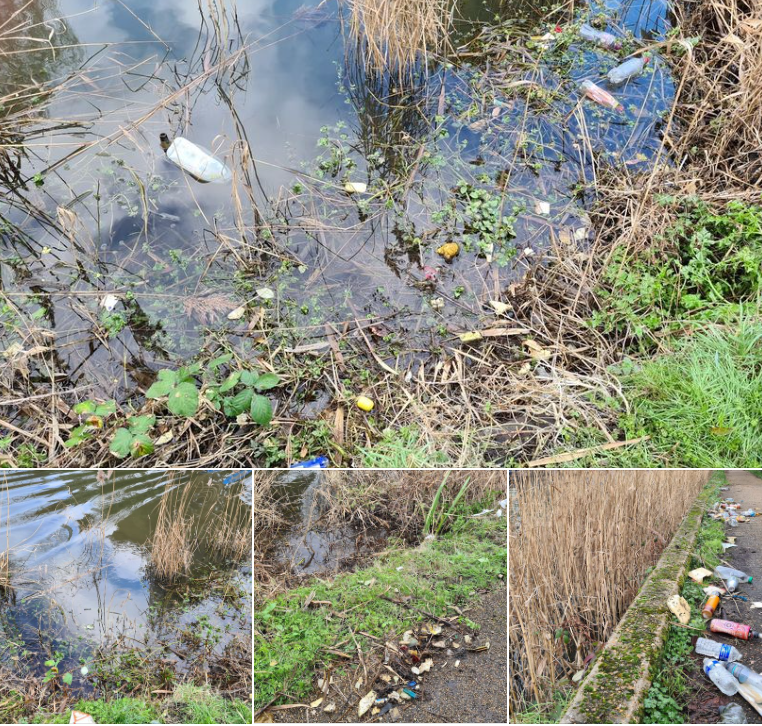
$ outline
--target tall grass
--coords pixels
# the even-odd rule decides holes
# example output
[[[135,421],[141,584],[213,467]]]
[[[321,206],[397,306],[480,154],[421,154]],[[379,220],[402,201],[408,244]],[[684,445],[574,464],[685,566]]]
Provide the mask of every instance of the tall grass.
[[[193,531],[194,517],[190,514],[191,494],[191,487],[188,483],[178,486],[168,481],[159,504],[156,525],[151,545],[150,562],[153,573],[158,579],[171,584],[180,576],[187,575],[190,570],[193,554],[198,545],[198,540]]]
[[[383,72],[389,71],[401,76],[407,76],[421,59],[426,59],[429,54],[442,54],[448,47],[448,36],[453,16],[454,0],[346,0],[349,11],[350,34],[364,58],[367,68],[372,71]]]
[[[210,547],[219,556],[228,561],[239,562],[244,560],[251,552],[252,540],[252,526],[253,516],[252,509],[238,496],[236,492],[232,491],[226,497],[224,510],[220,510],[217,516],[213,519],[210,540]]]
[[[596,644],[608,638],[642,583],[648,568],[656,562],[693,501],[708,480],[709,472],[698,470],[664,471],[553,471],[511,472],[511,505],[509,560],[510,586],[509,635],[511,670],[509,694],[512,713],[540,708],[557,700],[559,684],[580,669]]]

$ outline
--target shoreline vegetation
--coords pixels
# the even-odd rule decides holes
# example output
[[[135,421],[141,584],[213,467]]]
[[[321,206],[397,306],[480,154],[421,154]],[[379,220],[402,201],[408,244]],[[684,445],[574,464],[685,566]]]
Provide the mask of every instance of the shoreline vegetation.
[[[55,338],[42,297],[1,290],[4,371],[0,374],[0,463],[5,466],[257,465],[278,467],[325,454],[334,466],[671,466],[755,466],[761,462],[757,442],[762,424],[762,325],[758,317],[762,285],[762,162],[760,158],[762,42],[760,6],[731,0],[679,3],[664,40],[645,45],[674,86],[674,101],[656,111],[662,91],[653,87],[637,115],[653,113],[659,134],[647,153],[626,159],[622,149],[591,155],[574,193],[593,236],[589,246],[556,229],[550,246],[530,255],[511,244],[527,210],[511,202],[511,179],[552,165],[535,139],[521,142],[505,174],[479,176],[457,157],[445,161],[438,144],[455,128],[479,134],[494,121],[498,101],[557,124],[571,85],[562,70],[581,21],[605,25],[605,18],[563,7],[551,15],[560,32],[549,47],[536,39],[546,28],[508,20],[482,29],[470,43],[451,49],[446,41],[453,5],[442,1],[396,4],[401,20],[380,0],[351,0],[341,18],[348,55],[357,57],[347,94],[376,87],[391,108],[411,111],[420,127],[417,139],[400,133],[359,156],[342,121],[324,132],[318,155],[270,207],[253,193],[252,160],[242,153],[243,168],[234,170],[236,230],[220,238],[222,248],[243,264],[243,304],[222,318],[213,315],[214,301],[206,302],[207,335],[194,361],[171,359],[122,400],[67,387],[58,374]],[[286,244],[293,221],[284,209],[311,209],[309,236],[340,233],[333,220],[342,214],[360,226],[396,213],[408,253],[431,252],[449,239],[482,265],[485,256],[507,265],[521,257],[521,276],[484,297],[463,284],[442,295],[429,278],[416,281],[427,315],[439,322],[408,346],[395,325],[411,313],[388,304],[388,318],[347,308],[341,321],[314,305],[310,325],[296,324],[297,303],[278,300],[262,278],[292,280],[297,273]],[[44,218],[74,242],[82,232],[81,221],[64,205],[54,221],[24,193],[24,157],[52,96],[63,91],[52,80],[44,89],[17,89],[2,98],[5,115],[0,121],[0,154],[4,203]],[[456,181],[438,190],[447,202],[428,216],[429,227],[405,216],[414,190],[424,188],[422,172],[451,163]],[[216,62],[135,123],[145,122],[183,94],[245,65],[246,47],[215,55]],[[129,302],[121,319],[87,310],[97,338],[106,340],[140,318]],[[466,330],[436,312],[444,299],[457,306],[476,299],[478,314]],[[362,167],[373,179],[368,198],[346,190],[344,182]],[[398,21],[420,40],[424,60],[394,35]],[[471,95],[450,98],[443,78],[461,79]],[[6,219],[2,239],[20,248],[23,233]],[[556,88],[542,85],[549,56],[561,77]],[[376,179],[375,153],[394,157],[395,164]],[[381,64],[407,70],[393,91]],[[370,413],[355,405],[360,394],[373,401]],[[222,16],[211,19],[219,42]],[[609,111],[599,111],[587,120],[598,124]],[[196,301],[185,308],[187,315],[200,315]],[[584,128],[579,146],[593,148]],[[580,120],[579,107],[573,107],[567,119]],[[74,122],[44,119],[49,127]],[[317,400],[317,414],[301,415]],[[628,36],[628,51],[642,51]],[[120,136],[83,145],[109,144]],[[245,223],[247,204],[255,219]],[[76,76],[60,81],[69,89]]]
[[[284,545],[277,525],[262,529],[254,564],[254,720],[281,720],[277,708],[268,713],[270,707],[291,703],[310,703],[322,697],[318,714],[306,712],[303,718],[356,721],[357,703],[371,688],[383,689],[384,655],[384,644],[402,638],[405,632],[432,626],[433,640],[461,640],[457,648],[479,641],[479,624],[468,620],[474,606],[488,593],[505,589],[507,573],[507,513],[499,503],[506,495],[506,472],[329,471],[321,475],[307,529],[315,532],[353,525],[352,537],[371,539],[382,529],[388,534],[378,538],[373,549],[333,570],[299,576],[298,567],[282,565],[276,555]],[[255,507],[254,522],[276,522],[281,507],[264,472],[254,475],[255,496],[261,484],[261,507]],[[441,642],[431,647],[434,660],[442,667],[454,661]],[[503,694],[507,672],[483,676],[495,678]],[[422,696],[427,703],[431,699],[426,690],[427,676],[423,676]],[[461,657],[478,659],[480,653],[461,650]],[[303,717],[289,710],[285,720]],[[326,687],[320,694],[320,678]],[[492,643],[498,649],[508,646]]]
[[[170,477],[148,518],[149,539],[127,558],[145,560],[135,571],[113,572],[119,562],[111,536],[118,535],[125,515],[118,487],[130,486],[130,478],[118,483],[119,472],[99,472],[99,485],[78,483],[81,502],[72,502],[75,510],[86,511],[92,497],[103,505],[101,510],[63,525],[74,530],[66,546],[73,553],[71,563],[51,559],[50,567],[66,578],[66,593],[58,582],[49,587],[39,568],[26,565],[36,548],[48,551],[59,520],[70,508],[41,508],[39,516],[50,521],[38,528],[49,535],[6,547],[4,562],[9,562],[0,581],[0,723],[68,723],[73,710],[89,714],[99,723],[251,723],[251,591],[250,587],[251,509],[241,503],[239,486],[234,484],[224,492],[225,502],[208,480],[182,484]],[[13,518],[10,483],[0,475],[0,517],[10,544],[13,529],[24,526],[28,518]],[[24,497],[12,501],[17,511],[35,496],[35,487],[58,486],[54,483],[39,485],[16,478],[12,487],[26,486]],[[145,598],[145,610],[134,611],[132,595]],[[146,496],[138,487],[130,491],[137,497]]]

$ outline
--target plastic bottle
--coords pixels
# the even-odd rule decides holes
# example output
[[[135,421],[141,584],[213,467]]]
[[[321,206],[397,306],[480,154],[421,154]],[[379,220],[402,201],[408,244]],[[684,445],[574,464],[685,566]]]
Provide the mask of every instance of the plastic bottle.
[[[738,681],[725,669],[719,661],[709,659],[705,658],[703,662],[704,667],[704,671],[712,682],[716,685],[721,692],[729,696],[735,695],[738,691],[739,685]]]
[[[742,571],[724,566],[717,566],[715,569],[714,574],[718,577],[724,580],[727,580],[734,577],[744,584],[752,582],[753,578]]]
[[[627,60],[609,71],[607,75],[608,81],[613,85],[618,85],[641,73],[645,66],[650,60],[648,56],[644,56],[634,57]]]
[[[728,592],[734,592],[738,588],[739,582],[736,577],[730,577],[725,581],[727,588]]]
[[[587,24],[583,24],[580,28],[579,32],[581,37],[585,40],[592,42],[604,48],[618,50],[622,46],[621,42],[617,37],[610,33],[598,30]]]
[[[714,613],[720,602],[720,599],[718,595],[710,595],[707,600],[702,609],[702,616],[705,620],[709,620],[713,617]]]
[[[728,524],[732,527],[736,527],[739,525],[738,521],[736,517],[731,517],[727,520]]]
[[[732,621],[716,619],[710,620],[710,631],[716,633],[723,633],[741,639],[748,640],[754,637],[759,638],[760,634],[751,630],[750,626]]]
[[[695,651],[697,654],[706,656],[715,660],[726,662],[734,662],[741,659],[741,654],[734,646],[717,642],[707,638],[699,637],[696,642]]]
[[[612,95],[589,80],[585,80],[580,83],[579,88],[583,95],[597,103],[607,108],[620,112],[624,111],[624,108],[620,102],[615,99]]]
[[[723,664],[727,670],[741,683],[746,683],[747,681],[758,687],[762,687],[762,676],[748,667],[740,663],[732,662],[727,662]]]
[[[739,704],[733,703],[727,704],[729,705],[719,707],[719,711],[721,715],[721,723],[730,724],[747,724],[748,722],[743,708]]]
[[[169,138],[163,133],[160,137],[161,146],[165,151],[167,158],[197,180],[201,182],[224,182],[232,179],[232,172],[226,164],[217,158],[208,150],[182,137],[177,137],[167,145]]]
[[[743,516],[749,517],[753,517],[757,515],[754,509],[749,509],[743,512]]]

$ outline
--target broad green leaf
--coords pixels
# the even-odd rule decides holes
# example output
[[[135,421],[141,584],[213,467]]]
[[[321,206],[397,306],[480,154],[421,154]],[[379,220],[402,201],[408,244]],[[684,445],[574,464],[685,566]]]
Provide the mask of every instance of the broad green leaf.
[[[65,673],[62,677],[62,681],[67,685],[71,685],[72,683],[73,677],[71,673]]]
[[[115,433],[110,445],[109,450],[111,453],[119,458],[126,458],[130,453],[133,440],[133,436],[127,428],[119,428]]]
[[[96,403],[90,400],[86,400],[79,403],[72,407],[73,412],[78,415],[91,414],[95,412],[96,408]]]
[[[277,386],[280,384],[280,379],[275,373],[265,373],[258,378],[254,386],[258,391],[268,390]]]
[[[67,448],[71,448],[80,444],[84,441],[90,438],[89,426],[81,425],[76,427],[71,431],[69,439],[64,444]]]
[[[140,416],[130,417],[127,421],[127,425],[133,434],[144,434],[156,424],[156,417],[153,415],[142,415]]]
[[[57,661],[53,660],[48,660],[44,662],[44,665],[49,667],[57,665]]]
[[[167,402],[167,407],[171,413],[188,418],[192,416],[197,412],[199,404],[199,393],[195,384],[190,382],[183,382],[178,384],[175,388],[169,395]]]
[[[251,389],[247,388],[230,397],[223,399],[223,409],[226,416],[231,417],[235,417],[244,412],[248,411],[251,405],[253,393]]]
[[[106,417],[115,413],[116,411],[116,404],[115,400],[109,400],[96,406],[94,413],[99,416]]]
[[[216,358],[209,362],[208,368],[215,369],[233,359],[233,355],[229,353],[220,356]]]
[[[240,382],[247,386],[252,386],[256,382],[258,378],[258,374],[256,372],[249,370],[244,370],[241,375]]]
[[[144,434],[136,434],[130,446],[132,455],[136,458],[150,454],[154,451],[154,444],[148,436]]]
[[[195,363],[188,366],[183,366],[178,369],[177,374],[177,380],[180,382],[193,382],[193,377],[201,372],[201,364]]]
[[[250,413],[252,420],[261,425],[262,426],[267,426],[271,421],[273,416],[272,405],[269,399],[263,395],[255,394],[252,398]]]
[[[224,382],[220,385],[219,390],[222,393],[227,391],[233,388],[239,381],[241,377],[241,371],[235,371],[229,375]]]
[[[177,374],[173,371],[166,369],[161,369],[158,374],[158,378],[150,387],[146,392],[146,397],[150,399],[154,399],[169,395],[169,394],[175,386],[177,382]]]

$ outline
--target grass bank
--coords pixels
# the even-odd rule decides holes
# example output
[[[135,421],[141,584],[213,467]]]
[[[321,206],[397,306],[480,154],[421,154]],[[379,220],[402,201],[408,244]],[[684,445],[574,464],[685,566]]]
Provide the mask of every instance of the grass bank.
[[[385,551],[377,555],[372,566],[340,574],[332,580],[317,578],[289,591],[258,601],[255,591],[254,633],[254,711],[270,703],[299,702],[311,692],[324,668],[340,677],[353,672],[352,684],[386,639],[396,638],[421,621],[433,622],[435,617],[455,617],[483,592],[505,582],[507,562],[506,535],[506,516],[472,516],[495,502],[493,498],[451,508],[447,532],[422,541],[416,548],[406,547],[403,540],[390,541]],[[476,627],[465,610],[456,622]]]

